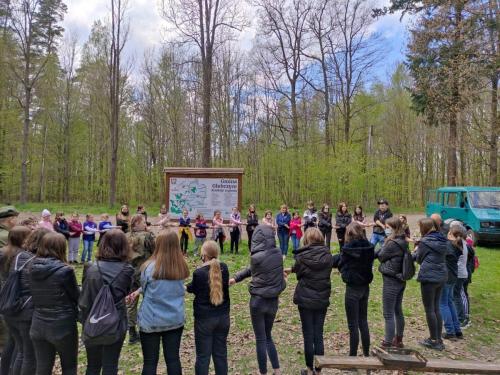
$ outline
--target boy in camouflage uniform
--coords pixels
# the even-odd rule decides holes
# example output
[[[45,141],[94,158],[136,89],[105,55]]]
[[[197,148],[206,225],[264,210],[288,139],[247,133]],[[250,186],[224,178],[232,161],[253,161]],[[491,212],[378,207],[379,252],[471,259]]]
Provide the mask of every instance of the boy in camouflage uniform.
[[[147,261],[154,251],[155,241],[154,236],[151,232],[147,231],[146,221],[142,214],[137,214],[132,217],[130,223],[131,231],[125,235],[127,236],[130,248],[130,262],[134,269],[135,270],[133,279],[132,292],[140,288],[141,266]],[[127,304],[129,336],[129,344],[133,344],[139,341],[139,336],[136,329],[137,323],[137,316],[138,298]]]

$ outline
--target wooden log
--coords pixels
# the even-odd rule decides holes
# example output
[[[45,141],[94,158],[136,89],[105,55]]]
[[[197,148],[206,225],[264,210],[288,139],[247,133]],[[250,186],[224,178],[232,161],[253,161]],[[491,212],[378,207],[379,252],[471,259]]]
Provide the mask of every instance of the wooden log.
[[[473,361],[468,361],[444,359],[429,359],[425,367],[421,368],[414,368],[410,370],[413,372],[430,372],[443,373],[466,374],[491,374],[500,375],[500,363],[496,363]],[[338,356],[315,356],[315,363],[316,367],[321,368],[350,369],[373,370],[406,370],[406,368],[398,368],[386,366],[375,357],[360,357]]]

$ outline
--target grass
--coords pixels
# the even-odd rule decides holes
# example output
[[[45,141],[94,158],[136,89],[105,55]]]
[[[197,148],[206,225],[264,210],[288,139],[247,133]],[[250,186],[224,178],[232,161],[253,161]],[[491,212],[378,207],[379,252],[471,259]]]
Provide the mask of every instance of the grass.
[[[417,341],[428,336],[420,294],[419,284],[414,280],[408,282],[404,300],[404,309],[406,321],[405,342],[407,346],[417,348],[428,357],[440,357],[456,359],[469,359],[487,361],[500,361],[500,355],[500,258],[500,249],[476,248],[481,264],[479,269],[473,274],[473,282],[470,286],[472,326],[464,331],[466,339],[460,342],[446,343],[446,350],[440,353],[417,347]],[[249,296],[247,287],[248,280],[231,287],[231,329],[228,341],[230,375],[258,374],[253,333],[248,309]],[[288,277],[288,284],[280,299],[280,307],[273,331],[273,335],[278,349],[283,374],[297,374],[304,366],[300,321],[297,308],[292,302],[296,281],[295,275]],[[332,275],[332,294],[325,324],[325,354],[336,355],[343,355],[348,353],[348,332],[344,309],[344,286],[338,273],[335,269]],[[375,277],[371,286],[369,306],[369,320],[372,344],[378,344],[382,338],[383,330],[381,277],[379,271],[374,271]],[[187,294],[186,299],[186,324],[181,346],[181,355],[184,373],[193,375],[195,358],[194,343],[192,305],[192,295]],[[120,374],[139,374],[142,366],[142,357],[140,345],[131,346],[125,343],[120,360]],[[246,266],[249,261],[247,245],[244,241],[239,255],[224,254],[221,259],[228,265],[231,275]],[[83,374],[85,370],[85,352],[83,346],[80,351],[79,366],[79,373]],[[194,269],[200,262],[191,255],[189,260],[190,269]],[[160,374],[166,374],[164,361],[161,359],[158,370]],[[290,255],[284,264],[288,267],[292,265],[293,261]],[[77,276],[81,277],[82,266],[76,266]],[[337,373],[332,370],[324,373]],[[338,252],[336,246],[333,251]]]

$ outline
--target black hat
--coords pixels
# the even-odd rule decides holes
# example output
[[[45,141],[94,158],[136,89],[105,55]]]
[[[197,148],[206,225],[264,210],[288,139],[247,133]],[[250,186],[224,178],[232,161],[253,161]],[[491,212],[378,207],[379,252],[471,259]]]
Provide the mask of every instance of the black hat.
[[[379,206],[381,204],[384,204],[389,205],[388,201],[386,199],[382,198],[383,199],[379,199],[378,202]]]

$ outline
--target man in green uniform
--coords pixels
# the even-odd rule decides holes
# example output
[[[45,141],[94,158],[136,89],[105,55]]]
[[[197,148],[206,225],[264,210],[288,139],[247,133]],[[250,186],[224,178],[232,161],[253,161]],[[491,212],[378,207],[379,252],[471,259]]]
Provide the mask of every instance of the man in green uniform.
[[[130,231],[126,234],[129,242],[131,254],[130,261],[135,270],[133,279],[132,292],[140,288],[140,278],[142,265],[147,261],[154,251],[155,243],[154,235],[147,230],[146,222],[144,216],[141,214],[136,214],[131,218],[130,225]],[[137,321],[137,316],[138,298],[131,302],[127,305],[129,336],[129,343],[133,344],[139,341],[139,336],[136,329]]]
[[[0,208],[0,249],[7,245],[9,231],[16,225],[17,221],[17,217],[19,213],[14,206],[5,206]],[[3,319],[0,319],[0,351],[3,352],[7,337],[6,328]]]

